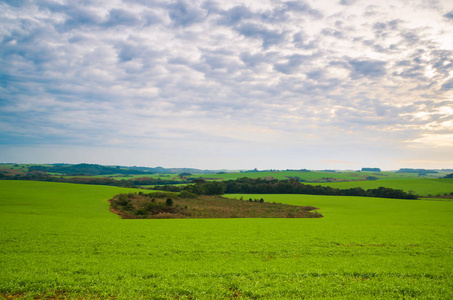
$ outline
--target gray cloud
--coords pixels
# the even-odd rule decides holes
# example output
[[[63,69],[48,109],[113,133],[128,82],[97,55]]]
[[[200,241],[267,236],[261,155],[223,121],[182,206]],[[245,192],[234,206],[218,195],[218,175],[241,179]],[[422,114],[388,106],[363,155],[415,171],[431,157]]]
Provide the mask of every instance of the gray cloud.
[[[139,18],[136,17],[136,15],[123,9],[113,9],[109,11],[109,15],[107,20],[103,25],[107,26],[107,27],[124,25],[125,26],[134,26],[139,24],[140,22]]]
[[[144,26],[154,25],[155,24],[162,23],[162,16],[161,16],[157,13],[152,11],[146,10],[147,11],[143,11],[141,15],[144,23]]]
[[[361,77],[371,77],[369,78],[385,76],[386,72],[385,65],[386,67],[386,62],[373,60],[364,60],[352,59],[347,62],[352,66],[351,79],[357,79]]]
[[[317,45],[318,45],[316,40],[309,40],[308,36],[303,32],[298,32],[293,35],[293,42],[295,46],[295,47],[303,49],[313,49],[317,47]]]
[[[412,46],[420,42],[420,38],[418,36],[415,32],[407,31],[402,33],[402,37],[403,37],[407,45]]]
[[[149,61],[159,56],[159,53],[154,50],[140,44],[140,41],[128,41],[130,42],[119,43],[116,47],[118,51],[118,58],[120,63],[129,62],[135,59],[139,59],[143,61]]]
[[[437,72],[445,76],[449,76],[448,75],[452,70],[453,72],[453,51],[447,50],[435,50],[431,52],[433,58],[430,62]]]
[[[262,40],[262,45],[264,49],[266,49],[273,45],[277,45],[285,41],[285,34],[276,30],[271,30],[267,29],[263,26],[261,26],[251,23],[246,23],[236,28],[239,33],[245,36]]]
[[[346,5],[346,6],[354,4],[357,0],[341,0],[340,3],[342,5]]]
[[[236,25],[244,20],[251,19],[255,17],[255,14],[246,7],[242,5],[240,6],[236,6],[220,14],[223,16],[219,19],[219,24],[231,26],[235,26]]]
[[[336,37],[336,38],[340,39],[344,39],[345,37],[342,31],[336,30],[337,29],[328,28],[324,28],[321,32],[323,35]]]
[[[453,89],[453,79],[451,79],[449,80],[442,85],[441,88],[442,91],[448,91]]]
[[[221,8],[218,2],[207,0],[209,1],[204,1],[201,7],[206,10],[208,14],[214,13],[215,14],[220,13],[222,9]]]
[[[282,73],[286,74],[290,74],[296,71],[300,65],[301,65],[309,61],[312,57],[310,56],[296,54],[286,57],[287,62],[283,63],[278,63],[274,65],[274,69]]]
[[[249,67],[255,67],[267,61],[265,55],[261,53],[256,54],[252,54],[247,52],[243,52],[240,57],[243,62]]]
[[[449,19],[453,19],[453,11],[450,12],[444,15],[445,18]]]
[[[94,11],[90,9],[75,7],[62,7],[62,12],[63,10],[68,17],[64,23],[64,30],[71,30],[82,27],[96,26],[101,24],[103,20],[101,16]]]
[[[287,1],[289,2],[285,2],[284,8],[289,11],[291,11],[309,15],[316,18],[322,18],[324,14],[320,11],[316,9],[314,9],[308,4],[304,1]]]
[[[424,78],[424,75],[425,67],[421,65],[417,65],[410,68],[406,68],[404,71],[400,72],[393,72],[393,75],[396,76],[400,76],[404,78],[420,78],[420,79]]]
[[[195,6],[188,3],[182,0],[180,0],[172,4],[168,5],[168,13],[175,26],[179,26],[183,27],[193,25],[191,24],[197,23],[202,21],[204,17],[203,11]]]
[[[242,5],[235,6],[225,11],[221,11],[218,6],[209,1],[208,9],[222,15],[218,23],[222,25],[234,26],[239,24],[244,21],[250,20],[261,21],[269,24],[274,23],[285,22],[289,17],[288,13],[291,13],[309,16],[316,19],[322,18],[323,14],[318,10],[314,9],[304,1],[288,1],[281,6],[277,6],[273,9],[261,11],[254,11],[246,6]],[[214,6],[214,9],[210,8]]]
[[[372,27],[377,38],[382,37],[387,37],[389,33],[398,29],[399,24],[403,22],[402,21],[398,19],[386,22],[378,22],[374,23]]]

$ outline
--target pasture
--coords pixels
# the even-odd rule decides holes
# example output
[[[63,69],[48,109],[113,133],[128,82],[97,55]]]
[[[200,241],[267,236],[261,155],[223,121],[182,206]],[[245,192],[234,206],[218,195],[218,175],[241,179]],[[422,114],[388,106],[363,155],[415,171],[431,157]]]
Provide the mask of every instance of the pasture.
[[[360,187],[364,189],[374,189],[380,187],[385,187],[402,190],[406,192],[412,191],[416,194],[423,196],[433,196],[453,193],[453,179],[423,179],[419,178],[411,179],[407,179],[393,179],[385,180],[363,181],[340,182],[322,183],[317,183],[313,185],[329,186],[334,188],[345,189],[357,187]]]
[[[289,171],[280,171],[272,172],[269,171],[265,172],[244,172],[242,173],[238,172],[234,173],[218,174],[206,174],[200,175],[195,173],[192,177],[207,178],[227,180],[234,180],[238,178],[244,177],[251,178],[266,178],[283,179],[287,179],[290,177],[298,177],[301,179],[309,181],[317,180],[321,180],[324,178],[333,178],[339,180],[357,180],[369,176],[369,174],[364,174],[356,172],[344,172],[340,173],[328,172],[323,172],[315,171],[311,172]]]
[[[234,172],[222,174],[193,174],[191,177],[227,180],[234,180],[241,177],[256,178],[263,178],[286,179],[294,176],[306,181],[352,181],[365,180],[370,176],[380,179],[417,179],[419,176],[415,173],[397,173],[393,171],[373,172],[345,171],[328,172],[322,171],[312,171],[308,172],[294,171],[277,171],[273,172],[269,171],[261,172]],[[421,177],[420,178],[440,178],[452,172],[438,171],[438,173],[430,174]]]
[[[0,181],[0,298],[16,297],[34,299],[49,297],[59,298],[114,299],[229,299],[233,298],[254,299],[310,298],[377,299],[403,298],[433,299],[453,299],[453,202],[302,195],[243,195],[244,199],[262,197],[267,201],[319,207],[324,219],[218,219],[124,220],[110,212],[107,200],[118,194],[134,190],[112,187],[40,182]],[[242,195],[230,195],[237,198]]]

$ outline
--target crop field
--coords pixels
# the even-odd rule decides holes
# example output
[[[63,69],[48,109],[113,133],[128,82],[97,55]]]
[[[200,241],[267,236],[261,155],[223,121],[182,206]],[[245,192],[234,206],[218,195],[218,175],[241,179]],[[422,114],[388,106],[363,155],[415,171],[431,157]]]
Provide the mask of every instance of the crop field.
[[[308,181],[317,181],[321,182],[330,181],[364,181],[370,176],[380,179],[390,180],[409,179],[419,179],[418,174],[410,173],[381,172],[377,173],[367,172],[329,172],[313,171],[309,172],[289,171],[279,171],[277,172],[235,172],[220,174],[193,174],[189,177],[211,180],[234,180],[243,177],[254,178],[271,178],[280,180],[295,177]],[[76,176],[79,177],[98,178],[107,177],[119,180],[126,180],[144,177],[148,177],[157,179],[181,181],[181,178],[176,174],[166,174],[132,175],[115,174],[111,175],[83,176]],[[439,174],[429,174],[422,178],[435,178],[447,175],[449,172],[439,172]],[[62,176],[65,178],[70,178],[75,176]]]
[[[247,172],[239,173],[241,172],[220,174],[192,174],[193,177],[217,179],[232,180],[243,177],[254,178],[263,178],[286,179],[290,177],[299,177],[299,178],[307,181],[324,180],[353,181],[362,180],[366,180],[367,177],[372,176],[381,179],[406,179],[410,178],[414,179],[418,178],[418,174],[412,173],[399,173],[387,171],[374,173],[375,172],[355,172],[351,171],[333,172],[311,171],[312,172],[289,171],[280,171],[276,172]],[[444,176],[452,172],[440,172],[437,174],[428,174],[425,178],[435,178]]]
[[[75,176],[71,175],[64,175],[60,177],[67,178],[71,178],[75,177],[84,178],[110,178],[118,180],[127,180],[146,177],[149,178],[159,179],[159,178],[163,180],[172,180],[179,181],[182,179],[178,177],[178,174],[146,174],[134,175],[114,174],[111,174],[107,175],[99,175],[87,176],[79,175]]]
[[[356,187],[361,187],[364,189],[373,189],[381,186],[396,189],[400,189],[406,192],[412,191],[416,194],[423,196],[431,195],[432,196],[448,194],[453,193],[453,179],[392,179],[388,180],[363,181],[345,182],[317,183],[314,185],[330,186],[335,188],[344,189]]]
[[[229,197],[262,198],[266,201],[319,207],[324,217],[316,219],[207,219],[125,220],[110,212],[107,200],[118,194],[134,190],[113,187],[25,181],[0,181],[0,298],[26,298],[123,299],[280,299],[285,298],[398,299],[453,299],[453,201],[434,201],[300,195],[231,195]]]
[[[298,177],[304,180],[318,180],[324,178],[333,178],[347,180],[356,180],[370,175],[365,175],[361,173],[351,172],[344,173],[322,172],[310,172],[288,171],[281,171],[279,172],[251,172],[237,173],[215,174],[208,174],[200,175],[196,174],[192,177],[213,178],[220,178],[226,180],[232,180],[243,177],[254,178],[266,178],[283,179],[287,179],[290,177]]]

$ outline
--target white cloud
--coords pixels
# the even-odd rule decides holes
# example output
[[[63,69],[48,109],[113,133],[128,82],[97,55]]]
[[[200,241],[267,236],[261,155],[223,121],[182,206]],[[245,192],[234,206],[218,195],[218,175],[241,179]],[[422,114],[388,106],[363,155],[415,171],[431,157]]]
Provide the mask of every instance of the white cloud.
[[[445,147],[449,148],[453,147],[453,134],[422,134],[422,136],[416,139],[410,140],[406,142],[413,144],[416,147],[422,145],[426,145],[432,147]]]

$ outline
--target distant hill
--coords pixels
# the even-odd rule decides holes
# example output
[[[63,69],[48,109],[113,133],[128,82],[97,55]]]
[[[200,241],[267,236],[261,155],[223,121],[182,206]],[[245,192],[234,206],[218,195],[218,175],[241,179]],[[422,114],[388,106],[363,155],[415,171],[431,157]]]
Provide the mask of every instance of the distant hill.
[[[434,170],[420,169],[402,168],[401,169],[395,172],[396,173],[416,173],[420,176],[428,174],[433,174],[438,173],[438,172]]]
[[[85,176],[108,175],[116,174],[133,175],[160,174],[177,174],[181,173],[204,174],[213,174],[219,171],[203,170],[188,168],[169,168],[157,167],[153,168],[132,166],[133,167],[119,166],[106,166],[95,164],[89,164],[83,163],[74,165],[68,164],[35,165],[28,167],[29,171],[39,171],[49,173],[58,173],[71,176]]]
[[[203,174],[214,174],[220,172],[217,170],[218,171],[212,170],[205,170],[190,168],[172,168],[154,167],[155,168],[147,167],[138,167],[134,166],[132,167],[124,167],[122,168],[127,168],[131,170],[136,170],[141,171],[158,174],[177,174],[182,173]]]
[[[381,169],[379,168],[362,168],[361,171],[366,172],[381,172]]]
[[[81,163],[83,164],[69,165],[60,164],[45,166],[40,165],[36,166],[30,166],[28,171],[38,171],[50,173],[58,173],[66,175],[77,176],[94,176],[99,175],[122,174],[150,174],[150,172],[146,172],[137,170],[125,169],[118,166],[114,167],[104,166],[95,164],[91,164]]]

